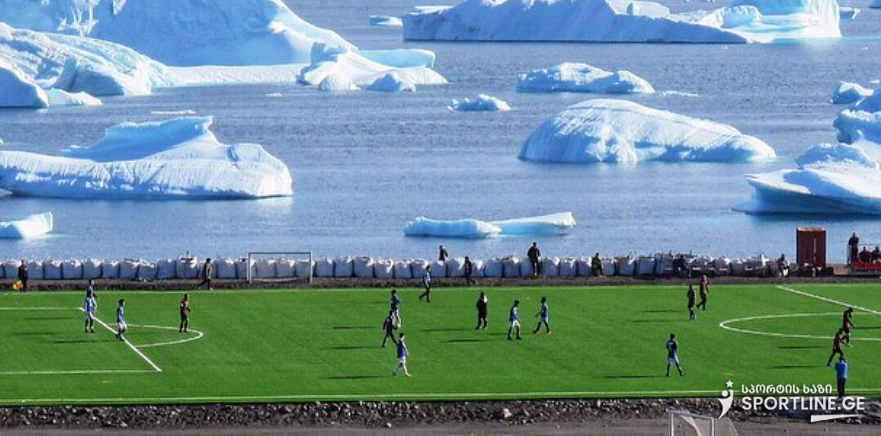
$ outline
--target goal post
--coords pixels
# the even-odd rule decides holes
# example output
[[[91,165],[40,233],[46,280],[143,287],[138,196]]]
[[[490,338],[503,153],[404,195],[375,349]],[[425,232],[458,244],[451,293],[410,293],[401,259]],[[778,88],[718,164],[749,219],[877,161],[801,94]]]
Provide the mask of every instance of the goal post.
[[[669,434],[672,436],[739,436],[732,422],[726,417],[719,419],[706,415],[695,414],[687,411],[678,410],[676,411],[668,411],[669,421]]]
[[[311,285],[313,281],[314,256],[312,251],[261,251],[257,252],[248,252],[247,259],[246,277],[249,284],[258,280],[263,281],[305,279]]]

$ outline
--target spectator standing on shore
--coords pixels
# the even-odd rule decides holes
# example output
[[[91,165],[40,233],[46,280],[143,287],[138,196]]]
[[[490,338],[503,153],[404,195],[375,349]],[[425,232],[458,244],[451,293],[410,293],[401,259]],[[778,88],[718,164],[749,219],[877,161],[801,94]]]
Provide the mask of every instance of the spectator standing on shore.
[[[840,399],[846,396],[846,383],[848,376],[848,371],[849,367],[848,363],[843,355],[839,359],[835,366],[837,385],[838,398]]]
[[[546,334],[551,334],[551,332],[548,321],[549,317],[549,310],[547,301],[547,297],[542,297],[540,311],[535,315],[539,320],[538,324],[534,332],[536,335],[540,330],[541,326],[544,325],[546,329]]]
[[[691,276],[690,271],[688,267],[687,261],[684,255],[680,254],[673,262],[673,272],[674,276],[681,278],[690,278]]]
[[[443,245],[439,245],[438,254],[438,260],[441,262],[445,262],[447,259],[449,255],[447,250]]]
[[[688,302],[687,305],[689,313],[689,320],[692,321],[696,320],[695,307],[695,303],[696,297],[695,292],[691,283],[688,288],[687,297]]]
[[[707,276],[704,273],[701,277],[699,284],[699,291],[700,301],[697,305],[698,308],[701,308],[702,311],[706,311],[706,307],[708,299],[709,287],[709,281]]]
[[[533,277],[538,277],[540,273],[540,267],[541,253],[537,245],[537,242],[533,242],[531,247],[528,249],[527,256],[533,268]]]
[[[591,260],[591,274],[596,277],[599,276],[604,276],[604,272],[602,266],[602,260],[598,252],[596,252],[594,257]]]
[[[678,351],[679,347],[678,342],[675,337],[675,334],[671,333],[669,339],[666,344],[667,354],[668,354],[667,359],[666,376],[669,377],[670,371],[671,363],[675,364],[678,371],[681,377],[684,376],[684,372],[680,364],[678,356]]]
[[[190,304],[189,303],[188,294],[185,294],[179,305],[180,319],[179,333],[186,333],[188,330],[189,316],[191,312]]]
[[[426,265],[425,271],[422,278],[422,283],[425,290],[423,293],[419,295],[419,299],[421,302],[424,296],[429,304],[430,303],[431,281],[431,277],[430,273],[431,269],[431,264]]]
[[[509,327],[507,335],[507,340],[512,340],[512,331],[516,329],[516,339],[521,341],[521,327],[519,319],[519,300],[515,300],[509,312]]]
[[[472,277],[473,273],[473,263],[468,256],[465,256],[463,266],[463,271],[467,286],[472,286],[475,282]]]
[[[874,262],[881,260],[881,246],[876,245],[875,249],[872,252],[871,261]]]
[[[789,263],[785,256],[785,253],[781,253],[781,256],[777,259],[778,273],[779,277],[787,277],[789,273]]]
[[[25,260],[22,259],[17,271],[17,278],[21,283],[20,293],[26,293],[28,289],[28,281],[29,275],[27,266]]]
[[[858,260],[859,238],[854,231],[848,242],[848,265],[853,266],[854,262]]]
[[[483,291],[481,292],[477,301],[476,306],[478,314],[478,323],[476,329],[487,329],[488,307],[488,298]]]
[[[872,253],[869,251],[867,247],[863,247],[862,251],[859,252],[858,256],[858,260],[865,263],[870,262],[872,257]]]
[[[205,262],[201,271],[201,276],[202,280],[196,288],[200,288],[204,285],[207,285],[208,290],[212,290],[212,275],[213,269],[212,262],[211,258],[206,258]]]

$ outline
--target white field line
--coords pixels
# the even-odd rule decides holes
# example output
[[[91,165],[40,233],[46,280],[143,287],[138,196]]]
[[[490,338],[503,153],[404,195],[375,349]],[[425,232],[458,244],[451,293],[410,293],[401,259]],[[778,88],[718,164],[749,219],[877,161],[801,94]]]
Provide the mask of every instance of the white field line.
[[[776,288],[792,293],[810,298],[845,307],[849,307],[876,315],[881,315],[881,312],[842,301],[824,297],[781,285]]]
[[[198,340],[204,336],[204,333],[198,330],[192,329],[187,330],[196,334],[196,336],[178,340],[138,345],[137,348],[147,348],[181,344]],[[139,324],[129,324],[130,326],[146,328],[150,328],[168,330],[174,330],[178,329],[177,327]]]
[[[86,375],[109,374],[121,374],[144,373],[154,373],[154,370],[125,370],[103,369],[95,369],[93,370],[48,370],[26,371],[8,371],[0,372],[0,376],[42,375]]]
[[[314,395],[310,394],[300,395],[252,395],[169,397],[90,398],[20,399],[0,399],[0,403],[6,404],[15,403],[60,403],[64,404],[96,402],[105,403],[152,402],[226,402],[271,401],[310,401],[349,400],[353,401],[364,400],[399,399],[423,399],[427,400],[440,398],[445,399],[504,398],[569,398],[611,396],[641,396],[646,397],[676,394],[680,396],[706,394],[718,394],[719,390],[671,390],[649,391],[586,391],[564,392],[514,392],[492,393],[425,393],[403,394],[340,394]]]
[[[71,310],[71,307],[0,307],[0,311],[14,311],[18,310],[27,311],[52,311]],[[73,309],[79,309],[78,307]]]
[[[709,390],[670,390],[648,391],[584,391],[562,392],[511,392],[489,393],[424,393],[402,394],[375,394],[279,395],[249,395],[215,396],[159,397],[62,398],[18,399],[0,399],[1,404],[51,403],[66,404],[91,403],[169,403],[192,402],[255,402],[288,401],[304,402],[321,401],[397,400],[433,400],[437,399],[456,400],[499,398],[593,398],[614,396],[621,397],[659,397],[673,394],[681,397],[707,394],[718,395],[719,389]],[[854,393],[877,393],[881,388],[849,388],[848,391]]]
[[[732,327],[731,324],[756,320],[790,318],[799,318],[817,316],[839,316],[841,313],[834,312],[830,313],[801,313],[755,316],[732,319],[724,321],[719,323],[719,327],[726,330],[739,333],[763,336],[790,338],[815,339],[830,340],[834,338],[832,336],[810,335],[805,334],[769,332]],[[873,338],[852,338],[853,341],[864,341],[881,342],[881,338]]]
[[[132,344],[128,339],[123,337],[123,342],[139,356],[144,360],[157,372],[162,372],[162,369],[157,365],[137,347]],[[115,334],[117,330],[115,330],[102,320],[96,316],[93,318],[101,325],[109,331]]]

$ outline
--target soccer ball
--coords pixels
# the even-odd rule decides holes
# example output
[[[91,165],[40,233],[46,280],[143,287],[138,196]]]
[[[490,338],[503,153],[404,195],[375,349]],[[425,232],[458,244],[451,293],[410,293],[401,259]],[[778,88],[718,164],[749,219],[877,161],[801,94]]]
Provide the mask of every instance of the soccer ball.
[[[20,290],[23,288],[23,284],[21,280],[18,280],[13,283],[13,288],[16,290]]]

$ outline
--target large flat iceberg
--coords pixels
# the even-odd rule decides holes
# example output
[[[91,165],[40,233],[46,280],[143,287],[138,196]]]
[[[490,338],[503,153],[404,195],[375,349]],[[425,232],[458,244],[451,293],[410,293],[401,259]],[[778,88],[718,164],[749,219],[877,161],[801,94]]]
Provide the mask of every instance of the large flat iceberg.
[[[162,64],[121,45],[86,37],[39,32],[14,28],[0,22],[0,58],[5,58],[28,78],[44,89],[56,88],[72,93],[85,92],[93,96],[124,95],[149,95],[153,88],[175,86],[177,81],[173,73]]]
[[[184,117],[162,122],[121,124],[107,129],[104,139],[90,147],[63,149],[63,156],[51,156],[19,151],[0,151],[0,189],[10,191],[14,195],[71,198],[204,199],[253,198],[292,195],[292,178],[285,164],[265,151],[261,145],[244,143],[228,145],[220,143],[209,129],[213,119],[209,117]]]
[[[23,239],[30,238],[46,234],[52,232],[54,228],[54,222],[52,213],[46,212],[29,216],[19,220],[7,221],[0,221],[0,239]]]
[[[654,93],[654,88],[645,80],[628,71],[611,72],[582,63],[564,63],[553,67],[535,70],[519,77],[517,85],[517,92],[580,92],[604,94],[645,94]]]
[[[836,38],[841,36],[839,6],[835,0],[735,0],[731,6],[715,10],[674,14],[666,7],[656,2],[621,0],[468,0],[454,7],[429,9],[402,16],[405,40],[484,41],[588,41],[592,42],[765,43],[774,41],[813,38]]]
[[[871,96],[867,97],[841,113],[835,120],[834,124],[838,131],[839,144],[823,144],[810,148],[796,160],[798,168],[781,170],[768,173],[747,175],[747,181],[755,190],[751,200],[733,209],[749,213],[771,213],[862,214],[881,215],[881,128],[881,95],[877,91]]]
[[[573,105],[554,115],[539,126],[527,139],[520,152],[519,158],[532,161],[565,163],[632,162],[648,161],[749,162],[773,158],[777,155],[770,146],[757,138],[743,134],[731,126],[650,108],[626,100],[594,99]]]
[[[404,231],[405,235],[412,236],[439,237],[469,239],[481,239],[497,237],[538,236],[564,235],[575,226],[576,222],[571,212],[553,214],[534,217],[494,221],[484,221],[473,219],[451,220],[436,220],[423,217],[418,217],[406,225]]]
[[[406,82],[412,85],[431,85],[448,83],[443,77],[431,69],[419,66],[398,68],[379,63],[364,56],[360,52],[346,48],[341,48],[318,43],[313,46],[311,64],[300,71],[297,77],[298,82],[302,84],[317,86],[329,76],[346,76],[354,83],[362,87],[368,87],[384,77],[391,75],[397,78],[399,82]]]

